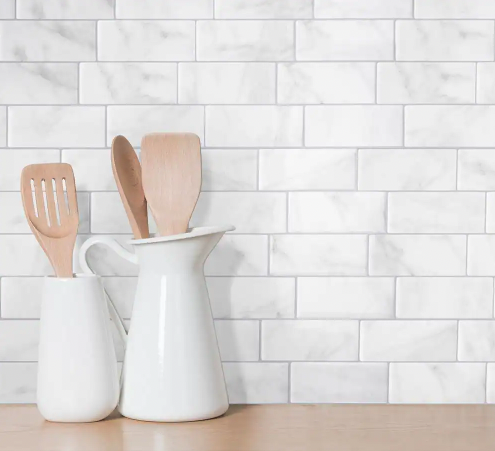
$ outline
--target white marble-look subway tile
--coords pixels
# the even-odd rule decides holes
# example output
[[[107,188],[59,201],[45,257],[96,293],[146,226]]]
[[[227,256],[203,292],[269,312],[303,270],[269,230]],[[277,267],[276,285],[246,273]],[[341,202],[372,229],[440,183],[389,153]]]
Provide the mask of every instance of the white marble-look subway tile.
[[[383,277],[374,278],[366,277],[300,277],[297,282],[297,317],[302,318],[353,318],[357,319],[372,318],[394,318],[394,279]]]
[[[289,232],[304,233],[347,233],[386,232],[386,193],[335,192],[300,192],[289,194]]]
[[[459,347],[458,360],[463,361],[478,361],[483,362],[495,360],[495,320],[459,321]]]
[[[206,139],[206,145],[210,147],[256,147],[260,146],[277,147],[297,147],[302,145],[303,131],[303,108],[298,106],[207,106],[205,127]]]
[[[461,149],[458,153],[458,190],[464,190],[489,191],[495,190],[495,149]]]
[[[474,103],[475,99],[475,75],[476,69],[474,63],[378,63],[377,84],[377,103],[394,104],[441,104]]]
[[[56,149],[0,149],[0,191],[16,191],[20,190],[20,176],[22,169],[26,166],[31,164],[50,163],[60,162],[60,151]],[[0,116],[2,110],[0,108]],[[1,137],[1,129],[0,134]]]
[[[210,21],[198,21],[196,29],[197,35],[197,61],[288,61],[294,59],[294,40],[293,21],[240,21],[212,20]]]
[[[491,318],[493,314],[493,279],[486,277],[477,277],[473,278],[461,277],[399,277],[397,281],[396,307],[397,317],[402,318],[441,319],[476,318]]]
[[[177,105],[155,106],[110,106],[107,110],[107,143],[110,147],[113,138],[117,135],[122,134],[130,141],[133,146],[140,147],[142,136],[148,133],[159,132],[189,132],[197,134],[203,143],[204,129],[204,108],[201,106],[183,106]]]
[[[276,69],[274,63],[183,63],[179,64],[179,104],[262,104],[275,103]]]
[[[229,398],[230,404],[255,404],[288,403],[289,378],[288,372],[289,370],[287,363],[233,363],[225,362],[223,365]]]
[[[491,0],[415,0],[415,17],[419,18],[436,19],[495,19],[495,3]]]
[[[98,60],[103,61],[187,61],[194,60],[195,52],[195,21],[170,21],[148,20],[120,20],[116,21],[98,21]]]
[[[403,132],[403,117],[402,106],[369,106],[345,105],[343,106],[309,106],[305,108],[305,145],[318,147],[327,146],[367,146],[371,147],[386,146],[402,146]]]
[[[0,26],[0,40],[3,44],[0,48],[0,61],[94,61],[96,57],[95,23],[90,21],[1,21]]]
[[[433,190],[456,190],[456,149],[360,149],[358,153],[358,186],[360,190],[414,191]]]
[[[1,283],[1,312],[0,316],[4,319],[38,319],[40,316],[40,309],[42,301],[43,289],[45,278],[41,277],[3,277]],[[111,299],[121,316],[126,319],[131,317],[132,308],[137,279],[134,277],[104,277],[101,280]]]
[[[1,281],[0,308],[0,317],[3,319],[38,319],[40,316],[41,298],[45,279],[41,277],[2,277]]]
[[[326,63],[321,63],[283,63],[278,65],[278,79],[277,94],[278,103],[287,104],[296,104],[367,103],[375,103],[375,63],[348,63],[344,62]]]
[[[388,231],[392,233],[480,233],[484,231],[485,223],[485,193],[461,192],[442,193],[432,192],[395,192],[388,195]]]
[[[37,361],[38,357],[39,325],[39,321],[35,320],[0,320],[0,361],[13,361],[17,362],[26,361]]]
[[[391,363],[390,368],[390,376],[389,399],[390,403],[415,404],[450,404],[485,403],[485,364],[479,363]]]
[[[63,149],[61,157],[62,162],[71,164],[73,168],[78,191],[116,191],[117,187],[113,176],[111,164],[111,157],[109,149]]]
[[[270,274],[275,275],[309,276],[314,275],[365,275],[367,270],[367,237],[363,235],[275,235],[271,237],[270,250]]]
[[[232,193],[210,192],[201,193],[190,222],[192,227],[199,226],[221,224],[233,224],[236,228],[235,233],[281,233],[287,231],[287,202],[285,193],[269,193],[251,192],[247,193],[239,192]]]
[[[457,349],[457,321],[408,321],[404,320],[386,321],[362,321],[360,335],[360,359],[366,361],[455,361]]]
[[[77,64],[69,63],[0,63],[0,78],[3,82],[0,86],[0,103],[5,104],[77,104],[77,88],[78,73]]]
[[[495,276],[495,235],[472,235],[468,237],[468,253],[467,274],[473,276]]]
[[[386,403],[388,387],[388,365],[383,363],[304,363],[296,362],[291,365],[291,402],[296,403]]]
[[[487,364],[486,397],[486,402],[491,404],[495,404],[495,363],[489,363]]]
[[[396,54],[397,60],[408,61],[488,61],[493,60],[494,46],[494,28],[492,22],[479,20],[471,21],[439,20],[435,21],[425,20],[399,20],[396,24]]]
[[[328,190],[353,189],[355,185],[356,173],[356,151],[352,149],[261,149],[260,156],[259,181],[261,190]]]
[[[476,99],[477,103],[484,104],[491,104],[495,103],[495,63],[478,63],[477,68]]]
[[[394,38],[394,28],[393,21],[381,20],[338,20],[326,21],[302,20],[296,22],[296,60],[320,61],[331,60],[393,60]]]
[[[0,246],[2,250],[0,254],[0,273],[3,276],[38,276],[53,275],[53,270],[51,264],[34,236],[31,234],[27,235],[0,235]]]
[[[420,106],[405,106],[405,146],[411,147],[495,147],[495,129],[491,126],[495,120],[495,106],[467,105],[460,106],[452,105]]]
[[[491,192],[487,192],[489,193],[486,193],[487,198],[486,217],[486,232],[490,233],[494,233],[495,231],[495,193]]]
[[[412,0],[315,0],[315,18],[348,18],[361,19],[372,18],[376,19],[397,18],[408,18],[412,17],[413,9]]]
[[[21,193],[17,192],[0,192],[0,204],[2,204],[4,209],[3,213],[0,217],[0,233],[5,234],[30,234],[31,232],[22,204]],[[78,231],[81,233],[89,233],[89,197],[88,193],[83,193],[79,192],[77,196],[79,219],[79,224]],[[17,176],[20,180],[20,171]],[[19,254],[18,258],[22,258]]]
[[[207,191],[249,191],[257,189],[258,166],[258,154],[257,150],[245,149],[202,149],[201,153],[202,159],[202,190]]]
[[[214,318],[229,319],[250,319],[285,318],[294,317],[295,305],[295,279],[284,277],[209,277],[207,283]]]
[[[78,212],[79,216],[79,220],[78,233],[90,233],[90,197],[89,193],[79,192],[77,194]]]
[[[7,108],[5,107],[0,107],[0,146],[5,146],[7,141]]]
[[[319,361],[323,360],[334,361],[352,361],[358,359],[358,343],[359,325],[358,321],[322,320],[264,320],[262,324],[261,332],[262,346],[262,360]]]
[[[109,19],[114,17],[114,12],[115,0],[86,0],[82,2],[78,0],[16,0],[17,6],[17,18],[22,19]]]
[[[8,119],[9,147],[72,147],[99,147],[105,145],[105,108],[97,106],[14,106],[8,108]]]
[[[259,321],[251,320],[243,320],[239,321],[231,320],[215,320],[215,328],[222,361],[259,361],[259,346],[260,326]]]
[[[81,63],[80,68],[80,103],[85,104],[164,104],[177,103],[177,65],[173,63],[116,63]]]
[[[230,234],[223,237],[207,259],[205,267],[205,274],[208,276],[250,276],[267,275],[268,269],[268,237],[261,235],[232,235]]]
[[[395,276],[461,276],[466,274],[466,236],[460,235],[371,235],[370,240],[369,258],[370,262],[370,275]]]
[[[37,372],[37,363],[0,363],[0,404],[7,404],[36,403]]]
[[[15,8],[16,10],[15,0],[3,0],[0,4],[0,19],[14,19],[15,17]]]
[[[132,233],[127,214],[121,200],[119,192],[95,192],[91,193],[91,233],[96,233],[101,234],[105,233],[109,234]],[[156,233],[156,226],[150,211],[149,214],[149,228],[151,233]]]
[[[137,2],[134,0],[117,0],[116,7],[116,17],[127,19],[192,19],[213,18],[213,0],[190,0],[186,1],[164,0],[140,0]]]
[[[215,0],[215,17],[223,19],[288,19],[311,18],[313,13],[313,4],[312,0],[258,0],[254,1],[250,0]]]

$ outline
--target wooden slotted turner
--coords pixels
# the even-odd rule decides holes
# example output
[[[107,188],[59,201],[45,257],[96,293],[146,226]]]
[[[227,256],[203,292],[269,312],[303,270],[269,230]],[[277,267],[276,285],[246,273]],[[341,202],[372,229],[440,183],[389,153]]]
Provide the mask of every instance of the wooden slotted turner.
[[[135,238],[140,239],[149,238],[149,230],[148,221],[147,204],[142,185],[142,175],[141,166],[136,154],[132,146],[124,136],[119,135],[113,139],[111,156],[112,162],[112,168],[115,180]]]
[[[198,199],[201,186],[201,155],[200,140],[195,134],[187,133],[158,133],[145,135],[142,140],[141,149],[141,156],[144,192],[161,236],[186,233],[190,219]]]
[[[57,277],[73,278],[73,252],[79,221],[75,183],[72,167],[65,163],[53,163],[51,164],[38,164],[30,165],[24,168],[21,175],[21,191],[24,209],[30,228],[48,257],[55,271]]]

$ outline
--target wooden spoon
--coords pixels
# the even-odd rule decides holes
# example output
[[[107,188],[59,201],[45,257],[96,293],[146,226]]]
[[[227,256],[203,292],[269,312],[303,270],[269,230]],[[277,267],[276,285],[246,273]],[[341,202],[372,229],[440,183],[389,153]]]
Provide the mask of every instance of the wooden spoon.
[[[73,252],[79,221],[75,182],[72,167],[66,163],[53,163],[30,165],[24,168],[21,175],[21,191],[24,210],[31,229],[50,261],[58,277],[73,278]]]
[[[195,134],[187,133],[157,133],[144,136],[142,140],[141,149],[143,180],[143,188],[152,213],[161,236],[186,233],[190,219],[198,199],[201,186],[201,159],[200,140]]]
[[[149,238],[149,230],[148,221],[147,204],[142,185],[141,165],[132,146],[124,136],[119,135],[114,138],[112,142],[112,150],[111,155],[113,172],[123,204],[135,238],[138,239]]]

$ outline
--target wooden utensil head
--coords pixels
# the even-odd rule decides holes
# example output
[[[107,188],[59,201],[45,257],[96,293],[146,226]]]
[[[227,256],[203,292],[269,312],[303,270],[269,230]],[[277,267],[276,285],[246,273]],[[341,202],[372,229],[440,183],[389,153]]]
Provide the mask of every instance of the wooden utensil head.
[[[138,239],[149,238],[149,229],[148,222],[147,203],[142,185],[142,175],[141,166],[133,147],[127,139],[123,136],[119,135],[114,138],[112,142],[112,152],[111,154],[113,174],[135,238]]]
[[[28,222],[34,234],[52,263],[58,277],[72,277],[72,255],[79,222],[78,209],[74,176],[72,168],[69,164],[63,163],[29,165],[24,168],[21,175],[21,192],[24,209]]]
[[[199,136],[189,133],[156,133],[145,135],[142,140],[141,154],[143,177],[143,187],[151,211],[155,219],[160,235],[164,236],[185,233],[199,196],[201,187],[201,150]]]

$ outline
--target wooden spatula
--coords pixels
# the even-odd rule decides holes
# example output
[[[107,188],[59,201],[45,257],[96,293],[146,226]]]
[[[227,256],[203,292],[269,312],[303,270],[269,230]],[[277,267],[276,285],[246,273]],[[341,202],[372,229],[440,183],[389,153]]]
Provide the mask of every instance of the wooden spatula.
[[[201,185],[201,159],[200,140],[195,134],[185,133],[158,133],[144,136],[141,145],[141,154],[144,192],[161,236],[179,234],[187,231],[188,224],[199,196]]]
[[[113,172],[123,204],[135,238],[138,239],[149,238],[149,230],[148,221],[147,204],[142,185],[141,165],[132,146],[124,136],[119,135],[114,138],[112,142],[112,150],[111,155]]]
[[[73,278],[73,268],[72,257],[79,221],[75,183],[72,167],[64,163],[30,165],[24,168],[21,175],[21,192],[25,213],[30,227],[49,259],[58,277]]]

